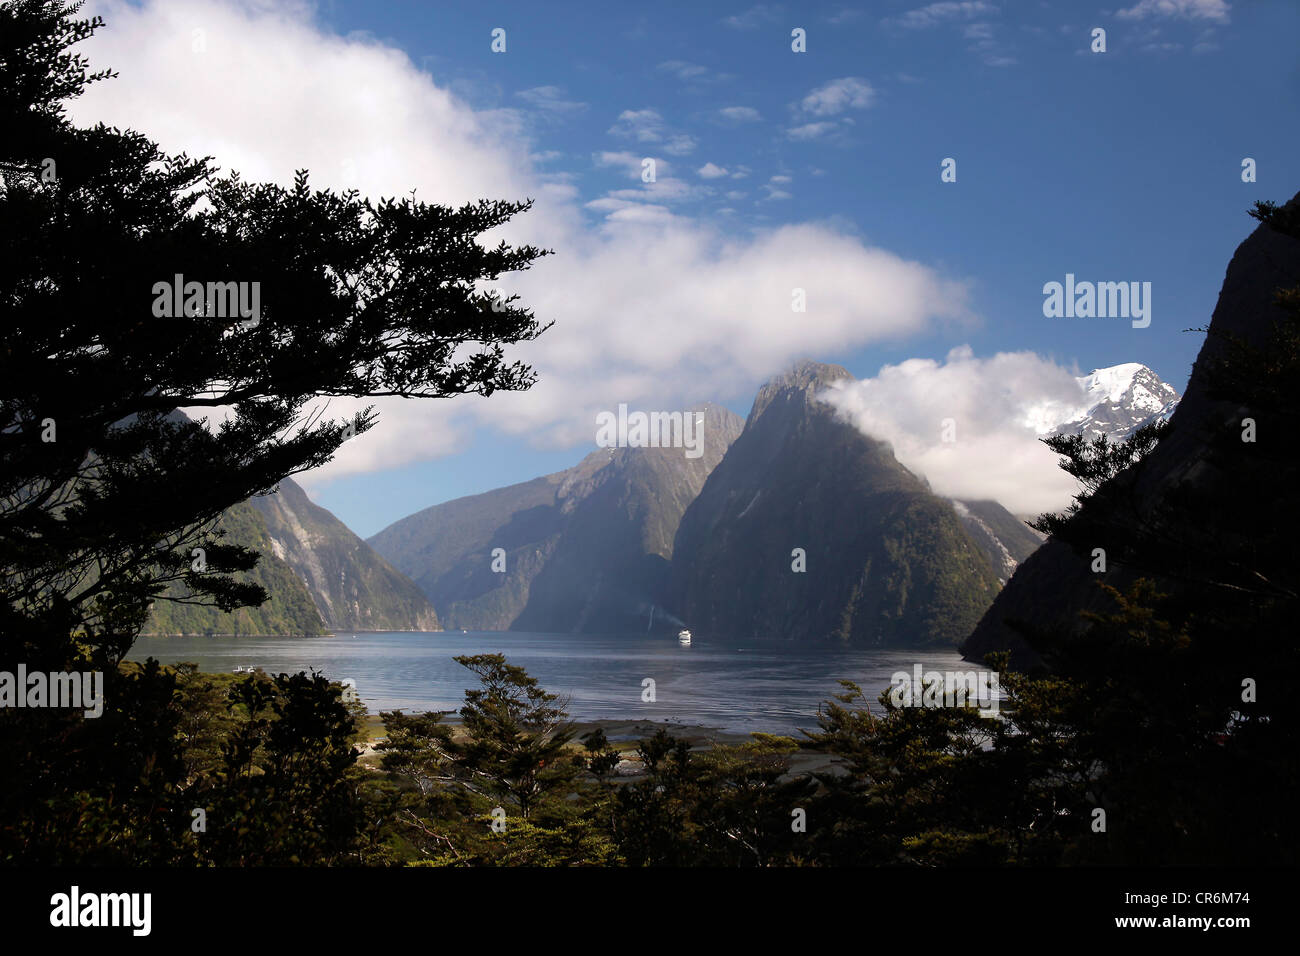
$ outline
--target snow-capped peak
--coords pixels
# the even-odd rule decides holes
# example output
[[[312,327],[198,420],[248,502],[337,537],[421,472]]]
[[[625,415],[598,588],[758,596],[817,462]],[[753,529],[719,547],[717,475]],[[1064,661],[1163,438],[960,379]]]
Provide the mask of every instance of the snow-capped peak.
[[[1090,374],[1075,378],[1080,390],[1078,402],[1052,401],[1028,410],[1026,424],[1038,434],[1078,434],[1091,439],[1103,434],[1114,441],[1121,440],[1143,425],[1157,418],[1169,418],[1181,397],[1174,388],[1161,380],[1155,372],[1140,363],[1126,363],[1094,370]]]
[[[1110,367],[1094,370],[1091,374],[1077,379],[1091,400],[1090,405],[1094,405],[1104,401],[1117,402],[1131,386],[1139,372],[1150,370],[1140,363],[1126,363]]]
[[[1104,434],[1113,441],[1123,440],[1143,425],[1157,419],[1168,419],[1181,399],[1176,389],[1161,380],[1155,372],[1140,363],[1126,363],[1099,369],[1076,379],[1084,393],[1083,406],[1058,424],[1053,430],[1057,434],[1078,434],[1090,440]]]

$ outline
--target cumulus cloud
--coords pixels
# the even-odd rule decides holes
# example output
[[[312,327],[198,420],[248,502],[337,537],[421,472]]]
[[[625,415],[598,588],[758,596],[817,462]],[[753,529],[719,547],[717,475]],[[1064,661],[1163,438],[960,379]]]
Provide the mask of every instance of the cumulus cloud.
[[[1230,5],[1224,0],[1141,0],[1132,7],[1119,10],[1115,15],[1121,19],[1176,18],[1191,20],[1205,20],[1223,23],[1229,22]]]
[[[800,105],[804,112],[814,116],[828,116],[837,114],[849,109],[862,109],[871,106],[875,95],[873,88],[863,79],[856,77],[846,77],[833,80],[815,89],[805,96]]]
[[[1038,441],[1058,423],[1071,420],[1086,404],[1083,389],[1070,371],[1031,352],[1000,353],[988,358],[977,358],[967,345],[950,351],[943,362],[917,358],[882,368],[876,377],[830,389],[822,397],[867,435],[890,442],[900,462],[929,481],[936,494],[958,498],[996,500],[1015,513],[1038,513],[1065,508],[1078,485],[1058,467],[1058,456]],[[949,419],[953,441],[944,441]]]
[[[529,392],[440,401],[378,400],[379,426],[345,444],[333,463],[305,478],[309,486],[341,474],[378,470],[457,453],[483,428],[543,447],[568,447],[593,441],[595,413],[623,402],[645,408],[674,408],[702,398],[728,400],[751,395],[757,384],[802,354],[833,356],[875,342],[900,339],[945,321],[968,319],[966,285],[823,224],[795,224],[736,237],[711,222],[674,212],[667,203],[683,185],[659,166],[661,189],[584,201],[571,182],[536,171],[537,144],[493,115],[475,111],[400,51],[370,37],[331,35],[302,6],[273,0],[228,3],[215,0],[98,0],[88,12],[104,15],[108,26],[84,46],[95,67],[113,66],[121,78],[97,84],[70,107],[75,122],[101,121],[146,132],[169,151],[206,155],[254,180],[290,183],[295,169],[308,167],[315,186],[357,189],[370,196],[415,194],[425,201],[455,205],[482,198],[537,199],[533,210],[485,236],[483,242],[532,243],[555,251],[526,273],[502,278],[501,287],[556,324],[537,341],[514,347],[509,354],[536,367],[539,381]],[[626,119],[631,138],[650,128],[667,144],[673,135],[651,110]],[[594,159],[639,178],[641,156],[611,151]],[[327,414],[339,417],[369,403],[334,398]],[[807,290],[808,315],[791,312],[793,288]],[[193,51],[195,28],[205,32],[206,52]]]
[[[724,177],[728,175],[728,171],[724,168],[717,165],[711,162],[707,162],[706,164],[698,169],[697,173],[701,178],[710,179]]]

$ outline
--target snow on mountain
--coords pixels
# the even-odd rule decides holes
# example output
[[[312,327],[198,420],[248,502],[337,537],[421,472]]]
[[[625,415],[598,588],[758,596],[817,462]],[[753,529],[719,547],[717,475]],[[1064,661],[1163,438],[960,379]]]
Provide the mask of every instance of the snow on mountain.
[[[1075,378],[1080,390],[1078,403],[1051,402],[1039,404],[1027,411],[1025,423],[1041,436],[1067,434],[1077,434],[1091,440],[1103,434],[1112,441],[1123,440],[1144,424],[1157,419],[1167,419],[1173,412],[1181,397],[1173,387],[1162,381],[1154,371],[1139,363],[1125,363],[1095,370],[1088,375]],[[1021,561],[1036,548],[1042,536],[1022,525],[1012,526],[992,521],[993,512],[974,513],[975,503],[954,501],[954,506],[967,531],[988,555],[1003,582],[1008,579]]]
[[[1057,405],[1034,409],[1030,416],[1031,424],[1039,434],[1078,434],[1090,440],[1104,434],[1113,441],[1123,440],[1138,428],[1156,419],[1167,419],[1173,412],[1181,397],[1176,389],[1161,380],[1155,372],[1140,363],[1125,363],[1095,370],[1088,375],[1077,378],[1081,392],[1080,403],[1071,409]]]

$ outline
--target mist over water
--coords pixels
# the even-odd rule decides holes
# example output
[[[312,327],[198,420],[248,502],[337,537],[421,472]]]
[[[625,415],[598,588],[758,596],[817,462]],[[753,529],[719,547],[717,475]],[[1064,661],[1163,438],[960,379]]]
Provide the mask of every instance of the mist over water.
[[[237,666],[256,666],[272,673],[318,670],[332,680],[352,679],[368,710],[457,710],[466,689],[475,683],[471,674],[453,660],[453,656],[499,652],[537,678],[547,690],[569,697],[568,710],[574,720],[670,720],[741,733],[756,731],[796,734],[799,728],[815,729],[818,706],[840,690],[839,679],[857,681],[872,702],[890,683],[890,675],[920,663],[925,670],[972,670],[955,651],[853,650],[766,640],[719,642],[696,634],[692,646],[682,648],[674,635],[591,635],[482,632],[378,633],[344,634],[320,638],[139,638],[128,659],[158,658],[162,663],[195,662],[202,670],[229,673]],[[657,701],[642,702],[642,680],[654,678]]]

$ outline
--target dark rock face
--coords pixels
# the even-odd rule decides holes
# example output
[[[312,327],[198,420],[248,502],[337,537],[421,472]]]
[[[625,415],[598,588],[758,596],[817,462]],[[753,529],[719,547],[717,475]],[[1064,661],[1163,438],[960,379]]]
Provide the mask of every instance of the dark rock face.
[[[301,578],[328,627],[339,630],[439,630],[437,614],[421,591],[334,516],[331,512],[311,502],[301,487],[287,478],[275,493],[251,499],[251,504],[263,515],[275,556],[286,562]]]
[[[966,659],[979,662],[990,651],[1011,649],[1013,666],[1029,667],[1040,659],[1021,637],[1023,629],[1045,634],[1076,631],[1080,626],[1079,611],[1101,609],[1109,604],[1096,584],[1099,580],[1123,590],[1134,575],[1122,568],[1111,568],[1105,575],[1091,572],[1091,556],[1077,554],[1059,541],[1051,540],[1023,562],[961,648]],[[1174,429],[1145,459],[1139,475],[1125,473],[1115,479],[1130,482],[1138,509],[1147,509],[1179,481],[1199,481],[1210,435],[1228,427],[1239,428],[1244,409],[1210,399],[1202,369],[1225,348],[1222,338],[1211,333],[1202,346],[1184,394],[1171,418]],[[1300,239],[1261,224],[1237,249],[1228,267],[1210,325],[1212,332],[1227,332],[1259,345],[1272,325],[1284,316],[1273,301],[1276,290],[1300,285]],[[1292,211],[1300,207],[1299,195],[1286,205]]]
[[[369,539],[375,548],[415,581],[438,609],[445,626],[466,629],[559,632],[619,632],[647,630],[655,607],[655,629],[679,626],[664,613],[668,570],[680,518],[741,430],[741,419],[725,408],[707,403],[693,410],[703,429],[702,455],[691,459],[682,448],[631,447],[601,448],[567,471],[438,505],[402,519]]]
[[[865,646],[944,646],[960,640],[992,601],[999,583],[989,562],[964,529],[951,503],[932,494],[924,482],[898,463],[888,445],[865,436],[815,397],[834,382],[852,377],[842,367],[806,362],[760,389],[743,431],[684,515],[676,538],[669,590],[675,611],[698,633],[814,641],[828,638]],[[795,571],[800,553],[801,548],[806,571]]]

